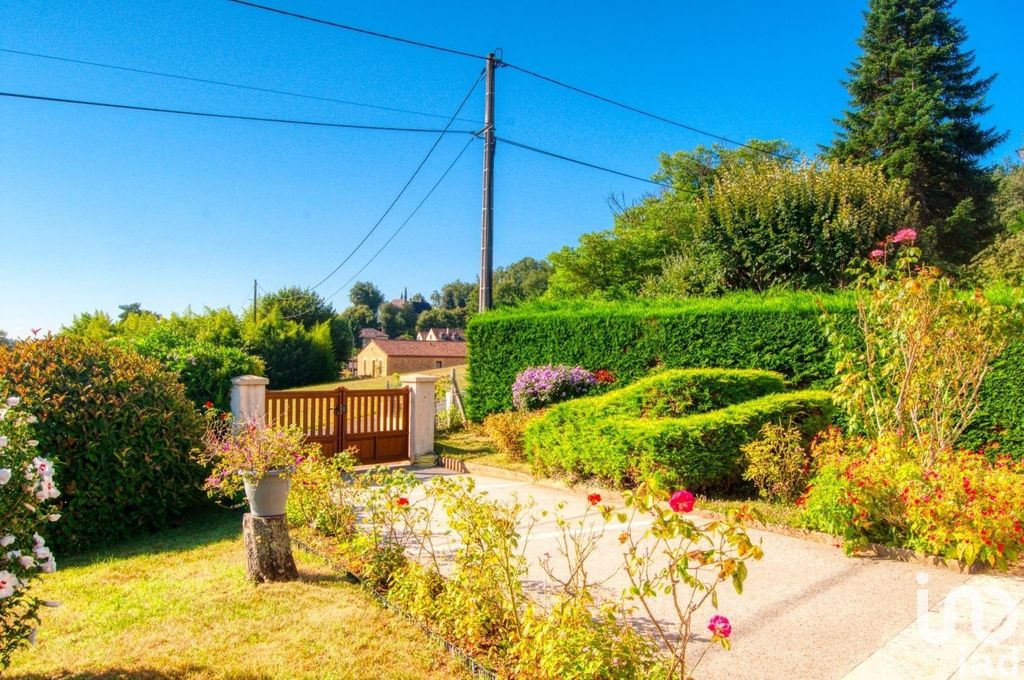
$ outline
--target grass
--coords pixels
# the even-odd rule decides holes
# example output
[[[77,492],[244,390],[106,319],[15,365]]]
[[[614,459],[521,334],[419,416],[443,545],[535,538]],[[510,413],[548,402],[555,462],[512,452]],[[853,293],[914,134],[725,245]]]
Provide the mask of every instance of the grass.
[[[799,520],[801,509],[793,504],[755,499],[733,499],[709,498],[701,496],[698,501],[698,505],[701,509],[724,514],[745,505],[759,512],[765,524],[789,527],[798,529],[802,528]]]
[[[396,383],[392,376],[382,376],[373,378],[364,378],[341,381],[337,381],[293,388],[285,391],[326,390],[331,390],[342,386],[347,389],[364,390],[393,388],[402,387]],[[448,377],[452,369],[455,368],[457,382],[464,391],[467,384],[466,379],[467,364],[454,367],[416,371],[420,373],[442,377]]]
[[[37,645],[18,652],[5,678],[364,678],[465,678],[469,674],[423,634],[418,627],[378,607],[360,588],[347,582],[319,561],[295,550],[301,579],[296,582],[255,586],[245,580],[245,558],[240,539],[240,515],[221,511],[195,519],[189,525],[135,541],[107,554],[68,561],[55,575],[44,578],[35,587],[37,595],[63,603],[58,609],[45,609]]]
[[[491,439],[480,431],[477,426],[463,431],[435,435],[435,450],[438,454],[453,458],[459,458],[481,464],[513,471],[532,474],[532,469],[528,461],[511,459],[507,454],[498,452],[494,449]]]

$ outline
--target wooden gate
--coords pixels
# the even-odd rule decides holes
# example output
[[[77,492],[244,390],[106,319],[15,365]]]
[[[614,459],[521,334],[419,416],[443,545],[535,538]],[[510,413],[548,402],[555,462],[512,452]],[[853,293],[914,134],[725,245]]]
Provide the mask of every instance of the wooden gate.
[[[328,456],[352,447],[360,464],[408,461],[409,441],[409,388],[381,390],[348,390],[343,387],[326,391],[266,391],[266,415],[268,424],[295,425],[305,432],[308,441],[318,443]]]

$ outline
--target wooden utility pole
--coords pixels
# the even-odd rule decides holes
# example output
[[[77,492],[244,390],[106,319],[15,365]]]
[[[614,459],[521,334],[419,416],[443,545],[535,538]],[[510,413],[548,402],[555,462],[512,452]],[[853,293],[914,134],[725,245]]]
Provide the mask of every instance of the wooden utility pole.
[[[493,52],[487,55],[485,75],[485,100],[483,170],[481,241],[481,263],[478,300],[480,313],[489,310],[492,306],[493,237],[493,188],[494,184],[493,169],[496,143],[495,136],[494,113],[495,71],[498,61]]]
[[[258,280],[254,279],[253,288],[253,319],[254,325],[257,321],[257,281]]]

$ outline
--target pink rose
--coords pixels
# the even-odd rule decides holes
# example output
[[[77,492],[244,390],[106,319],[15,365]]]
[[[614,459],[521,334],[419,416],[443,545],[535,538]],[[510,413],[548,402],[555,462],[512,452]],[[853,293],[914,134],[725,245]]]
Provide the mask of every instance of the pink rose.
[[[892,240],[894,243],[898,243],[906,241],[912,241],[917,238],[917,234],[915,230],[910,228],[905,228],[900,230],[893,236]]]
[[[731,624],[728,618],[724,616],[716,614],[709,619],[708,629],[712,634],[714,638],[729,638],[731,634]]]
[[[673,511],[678,513],[683,512],[689,512],[693,509],[695,502],[695,498],[693,494],[686,490],[678,490],[669,498],[669,504]]]
[[[881,258],[885,256],[885,251],[881,249],[875,249],[869,253],[869,257],[876,260]]]

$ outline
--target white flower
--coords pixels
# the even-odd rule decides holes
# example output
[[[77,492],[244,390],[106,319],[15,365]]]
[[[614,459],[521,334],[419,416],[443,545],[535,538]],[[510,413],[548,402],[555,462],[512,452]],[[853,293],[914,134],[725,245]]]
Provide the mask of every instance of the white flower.
[[[28,446],[29,446],[33,448],[37,447],[39,443],[38,440],[36,440],[32,439],[27,441]]]
[[[18,558],[19,563],[23,569],[30,569],[35,566],[35,560],[30,556],[25,555]]]
[[[0,470],[0,486],[5,485],[10,479],[12,474],[10,469],[5,468]]]
[[[40,483],[37,491],[35,495],[39,501],[44,501],[51,498],[56,498],[61,494],[50,478],[45,478]]]
[[[9,410],[5,407],[0,407],[0,420],[4,420],[8,411]]]
[[[52,556],[51,552],[49,548],[44,546],[41,546],[33,548],[33,553],[36,559],[41,560],[46,560]]]
[[[33,540],[34,546],[39,547],[45,545],[45,539],[37,533],[33,533]]]
[[[6,553],[4,557],[6,561],[12,561],[19,558],[21,555],[21,550],[14,550]]]
[[[4,535],[0,540],[0,547],[6,547],[12,544],[17,539],[12,535]]]
[[[8,438],[5,436],[0,436],[0,449],[1,449],[7,446],[9,442]]]
[[[29,415],[26,419],[25,417],[25,422],[29,424],[34,424],[38,422],[38,421],[37,417],[33,415]]]
[[[20,402],[20,398],[16,397],[7,397],[6,402],[7,406],[12,407],[17,406]]]
[[[51,555],[46,561],[40,565],[40,570],[44,573],[50,574],[56,572],[56,563],[54,557]]]
[[[19,584],[18,579],[8,571],[4,570],[0,572],[0,599],[8,597],[14,594],[15,590]]]
[[[52,463],[45,458],[37,456],[33,458],[32,464],[37,472],[45,477],[52,476],[53,470]]]
[[[47,519],[51,522],[55,522],[59,520],[61,518],[61,514],[59,513],[53,513],[49,515],[48,515]]]

